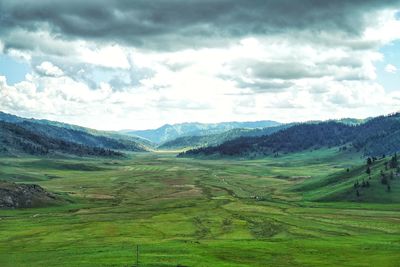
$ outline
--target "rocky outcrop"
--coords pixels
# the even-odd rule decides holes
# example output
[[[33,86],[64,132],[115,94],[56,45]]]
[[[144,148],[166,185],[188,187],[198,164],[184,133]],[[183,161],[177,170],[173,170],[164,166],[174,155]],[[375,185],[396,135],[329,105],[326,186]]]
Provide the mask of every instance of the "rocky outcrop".
[[[20,208],[39,207],[57,203],[61,200],[53,194],[48,192],[40,186],[35,184],[18,184],[10,182],[0,181],[0,209],[9,208]]]

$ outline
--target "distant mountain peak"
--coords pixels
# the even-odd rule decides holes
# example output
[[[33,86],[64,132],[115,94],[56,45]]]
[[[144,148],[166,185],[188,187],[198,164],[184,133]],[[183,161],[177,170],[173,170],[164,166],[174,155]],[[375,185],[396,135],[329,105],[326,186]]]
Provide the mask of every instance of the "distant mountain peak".
[[[129,131],[124,130],[123,133],[128,134],[146,139],[158,144],[166,142],[180,137],[189,136],[202,136],[212,134],[217,134],[221,133],[238,128],[243,128],[252,129],[269,127],[282,125],[280,123],[275,121],[269,120],[264,120],[260,121],[234,122],[211,123],[189,122],[180,123],[174,124],[166,124],[156,129],[143,130]]]

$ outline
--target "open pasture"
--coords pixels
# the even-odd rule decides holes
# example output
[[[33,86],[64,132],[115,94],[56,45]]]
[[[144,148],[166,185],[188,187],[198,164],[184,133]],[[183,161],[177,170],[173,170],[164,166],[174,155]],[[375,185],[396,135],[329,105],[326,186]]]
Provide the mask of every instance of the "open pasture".
[[[201,160],[176,158],[175,154],[161,153],[132,154],[126,159],[80,159],[0,158],[0,178],[17,182],[35,183],[68,199],[65,205],[28,209],[0,211],[0,266],[133,266],[136,261],[136,245],[139,244],[139,266],[227,266],[231,267],[248,266],[400,266],[400,203],[352,202],[347,198],[321,202],[311,201],[322,196],[325,191],[315,186],[333,175],[342,175],[348,167],[352,170],[363,164],[363,160],[356,154],[337,152],[334,148],[273,158],[246,161],[236,160]]]

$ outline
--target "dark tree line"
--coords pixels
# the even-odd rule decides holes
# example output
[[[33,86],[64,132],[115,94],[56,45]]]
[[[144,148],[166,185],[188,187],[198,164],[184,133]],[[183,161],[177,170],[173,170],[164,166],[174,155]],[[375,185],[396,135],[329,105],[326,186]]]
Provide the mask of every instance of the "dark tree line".
[[[383,116],[372,119],[360,125],[348,125],[332,121],[317,123],[310,123],[298,124],[267,136],[255,137],[243,137],[228,141],[220,145],[195,149],[180,154],[179,156],[196,155],[207,155],[216,154],[230,156],[267,155],[273,155],[276,153],[288,153],[311,149],[316,149],[324,147],[332,147],[346,145],[346,151],[349,143],[349,147],[361,152],[366,156],[376,157],[385,154],[393,154],[400,150],[400,114],[396,113],[389,116]]]

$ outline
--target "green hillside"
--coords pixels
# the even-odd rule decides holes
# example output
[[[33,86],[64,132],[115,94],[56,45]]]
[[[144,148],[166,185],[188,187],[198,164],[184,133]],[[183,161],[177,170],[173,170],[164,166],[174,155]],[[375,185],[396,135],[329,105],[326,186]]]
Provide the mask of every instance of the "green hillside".
[[[40,135],[50,138],[92,147],[120,150],[141,151],[145,151],[153,145],[146,140],[135,137],[120,134],[116,132],[109,132],[99,131],[83,127],[53,121],[30,119],[24,118],[1,112],[0,113],[0,121],[6,122],[10,123],[34,133]]]
[[[352,166],[345,170],[340,171],[324,177],[310,180],[296,187],[295,191],[303,192],[306,199],[321,201],[348,201],[381,203],[400,203],[400,178],[397,167],[390,167],[391,158],[388,157],[383,159],[379,159],[375,161],[370,165],[365,164]],[[369,166],[370,171],[370,175],[366,172]]]
[[[122,156],[123,154],[117,151],[111,150],[106,148],[94,146],[90,146],[74,142],[67,141],[63,138],[57,138],[49,137],[49,135],[31,131],[16,124],[0,121],[0,154],[11,155],[16,156],[26,154],[44,156],[58,154],[66,154],[80,156]]]
[[[182,157],[199,156],[206,156],[254,157],[260,157],[268,155],[276,155],[284,153],[290,153],[327,147],[333,147],[345,145],[355,149],[360,152],[365,156],[379,156],[385,154],[392,154],[400,151],[400,112],[386,116],[382,116],[367,120],[364,123],[356,124],[343,123],[335,121],[331,121],[296,124],[286,129],[265,136],[257,137],[242,137],[228,141],[218,145],[193,149],[184,152],[178,155]]]

